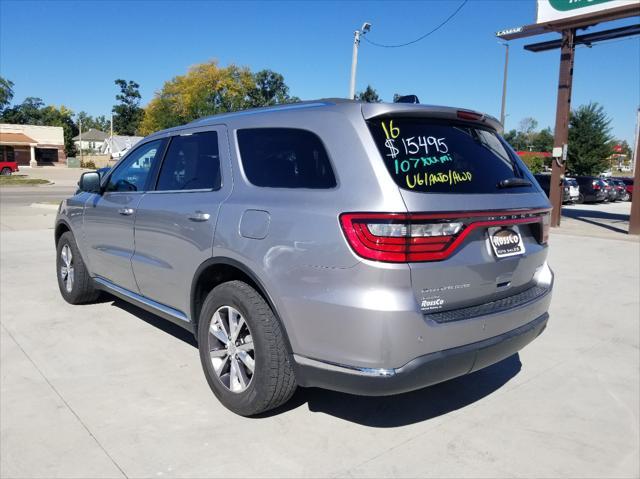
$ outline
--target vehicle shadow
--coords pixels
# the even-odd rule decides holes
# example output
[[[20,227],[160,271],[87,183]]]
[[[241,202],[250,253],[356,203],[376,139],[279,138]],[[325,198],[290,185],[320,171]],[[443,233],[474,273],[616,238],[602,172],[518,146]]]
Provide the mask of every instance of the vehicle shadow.
[[[391,396],[376,397],[358,396],[316,388],[299,388],[289,402],[258,417],[270,417],[307,404],[309,411],[322,413],[365,426],[379,428],[399,427],[429,420],[473,404],[497,390],[518,374],[521,369],[520,356],[516,353],[500,362],[479,371],[419,390]]]
[[[103,291],[100,302],[111,302],[113,306],[121,309],[127,312],[154,327],[159,329],[168,334],[196,348],[197,344],[195,337],[191,332],[173,323],[134,305]]]
[[[562,210],[562,216],[584,222],[589,224],[607,229],[619,233],[628,234],[628,230],[629,214],[624,214],[612,213],[604,211],[564,208]],[[610,223],[619,223],[620,227],[616,226]]]
[[[435,385],[415,391],[391,396],[377,397],[359,396],[316,388],[298,388],[293,397],[285,405],[254,417],[258,419],[276,416],[306,405],[310,411],[327,414],[341,419],[369,427],[386,428],[403,426],[435,418],[470,405],[489,395],[503,386],[521,371],[521,362],[517,353],[500,362],[479,371]],[[114,296],[104,293],[100,300],[104,302],[111,301],[112,306],[122,309],[152,326],[196,348],[197,344],[192,333],[164,319]]]

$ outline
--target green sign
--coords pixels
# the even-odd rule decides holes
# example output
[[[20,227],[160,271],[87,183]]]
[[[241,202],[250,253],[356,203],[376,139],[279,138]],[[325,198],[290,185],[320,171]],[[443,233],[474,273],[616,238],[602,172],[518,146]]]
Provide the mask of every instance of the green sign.
[[[606,3],[612,0],[549,0],[549,2],[554,9],[561,11],[567,11],[579,9],[585,7],[592,6],[597,4]]]

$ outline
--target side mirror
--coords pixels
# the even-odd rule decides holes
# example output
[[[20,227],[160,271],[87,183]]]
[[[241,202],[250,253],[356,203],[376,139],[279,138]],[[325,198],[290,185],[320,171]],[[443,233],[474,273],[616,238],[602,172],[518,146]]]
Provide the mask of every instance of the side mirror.
[[[99,173],[96,171],[92,171],[90,172],[86,172],[81,175],[78,185],[80,190],[84,192],[93,193],[101,193],[100,180],[101,178]]]

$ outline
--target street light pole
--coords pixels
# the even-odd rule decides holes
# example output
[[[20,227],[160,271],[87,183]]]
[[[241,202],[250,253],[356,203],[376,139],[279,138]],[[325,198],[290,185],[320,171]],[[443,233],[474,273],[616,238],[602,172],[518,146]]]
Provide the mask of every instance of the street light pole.
[[[506,100],[507,84],[508,69],[509,53],[509,43],[502,43],[506,48],[504,69],[502,97],[501,112],[500,121],[504,129],[505,125]]]
[[[358,51],[360,40],[360,36],[365,34],[369,31],[371,27],[370,23],[365,22],[360,30],[356,30],[354,33],[354,39],[352,55],[352,59],[350,80],[349,95],[349,99],[355,99],[355,93],[356,71],[357,67]]]

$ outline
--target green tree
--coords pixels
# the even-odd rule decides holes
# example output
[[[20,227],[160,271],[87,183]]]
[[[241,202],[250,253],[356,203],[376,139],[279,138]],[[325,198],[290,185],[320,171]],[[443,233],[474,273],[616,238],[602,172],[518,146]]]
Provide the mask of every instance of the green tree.
[[[282,75],[273,71],[265,69],[254,74],[255,87],[249,93],[249,99],[251,106],[256,107],[273,105],[287,103],[292,103],[300,100],[296,97],[289,96],[289,88],[286,84]]]
[[[367,85],[365,90],[357,93],[355,98],[357,100],[369,103],[378,103],[382,101],[377,92],[371,85]]]
[[[103,115],[96,117],[95,118],[83,111],[80,111],[76,116],[76,121],[75,121],[78,126],[82,125],[82,130],[86,131],[93,128],[101,131],[106,133],[110,131],[110,120]]]
[[[145,113],[140,129],[144,135],[158,130],[183,124],[205,116],[262,106],[299,101],[297,97],[289,96],[289,89],[281,74],[268,70],[263,70],[254,74],[247,67],[239,67],[233,64],[221,68],[215,60],[191,67],[186,74],[177,76],[166,82],[145,108]]]
[[[607,159],[613,152],[613,147],[610,124],[611,120],[606,114],[603,107],[596,103],[590,103],[579,107],[571,113],[569,125],[568,168],[573,174],[582,175],[597,175],[607,168]]]
[[[527,151],[527,139],[525,135],[521,132],[514,129],[512,129],[504,135],[505,140],[517,151]]]
[[[116,100],[120,102],[115,105],[112,110],[114,114],[113,121],[114,129],[118,134],[131,136],[137,134],[144,115],[144,111],[140,106],[141,96],[139,92],[139,84],[133,81],[127,81],[122,79],[118,79],[114,82],[120,89],[120,93],[116,95]]]
[[[545,164],[544,158],[536,155],[530,155],[524,154],[521,158],[528,168],[534,174],[543,172]]]
[[[533,151],[544,152],[551,152],[553,148],[554,144],[554,136],[550,128],[548,127],[535,134],[533,137],[532,143]]]
[[[42,99],[35,97],[27,97],[21,104],[17,104],[11,107],[5,109],[2,113],[2,121],[9,123],[20,124],[29,124],[42,125],[41,121],[42,115],[41,110],[44,106]]]
[[[0,76],[0,115],[10,103],[14,95],[13,89],[14,83],[9,80],[4,78],[5,77]]]

